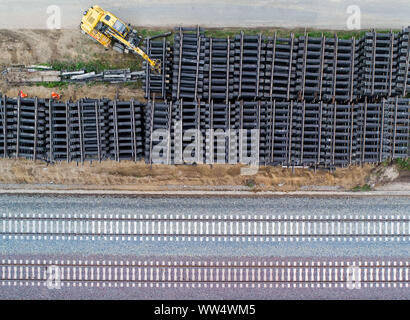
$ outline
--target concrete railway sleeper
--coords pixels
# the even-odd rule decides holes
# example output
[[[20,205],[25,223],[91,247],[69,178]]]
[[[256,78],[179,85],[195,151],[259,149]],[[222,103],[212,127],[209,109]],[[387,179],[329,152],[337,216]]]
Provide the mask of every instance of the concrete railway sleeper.
[[[0,151],[2,157],[19,157],[43,160],[50,162],[63,161],[76,161],[80,162],[92,160],[100,161],[106,159],[139,161],[143,156],[143,111],[144,105],[134,100],[123,102],[113,102],[106,99],[97,100],[93,99],[82,99],[76,102],[64,102],[40,99],[12,99],[2,96],[0,106],[1,117],[0,132]],[[118,137],[118,143],[113,143],[113,137]],[[116,117],[112,116],[114,108],[116,113]]]
[[[131,258],[83,259],[72,258],[62,259],[50,259],[46,257],[1,259],[0,264],[0,285],[5,287],[10,286],[46,287],[50,284],[48,280],[50,271],[59,272],[59,286],[66,288],[85,287],[99,287],[103,290],[112,287],[145,287],[149,286],[175,288],[179,287],[202,288],[279,288],[285,288],[289,290],[296,288],[321,288],[330,290],[330,288],[344,289],[367,288],[375,290],[379,288],[409,288],[409,262],[400,258],[361,259],[336,258],[306,259],[300,262],[293,259],[257,258],[213,258],[207,257],[197,258],[177,257],[136,259]]]
[[[149,101],[147,105],[134,101],[112,101],[105,99],[82,99],[76,102],[66,102],[38,99],[12,99],[2,96],[0,104],[0,153],[2,157],[37,159],[50,162],[61,161],[99,161],[108,159],[137,161],[144,158],[147,163],[188,164],[199,163],[251,163],[263,165],[338,167],[366,163],[379,163],[387,159],[406,158],[409,153],[409,99],[395,97],[376,102],[367,99],[362,103],[332,103],[297,101],[255,101],[239,100],[234,103],[227,102],[181,99],[175,102]]]
[[[154,128],[146,131],[146,137],[151,137],[154,129],[163,129],[162,135],[167,138],[167,146],[171,149],[164,149],[167,154],[167,163],[245,163],[248,158],[256,155],[256,163],[266,165],[338,167],[364,163],[378,163],[387,159],[404,158],[408,156],[409,106],[409,99],[390,98],[378,103],[373,102],[357,103],[332,103],[297,101],[286,102],[276,101],[253,101],[239,100],[235,104],[211,101],[210,103],[181,100],[175,103],[149,102],[145,120],[146,128]],[[161,138],[146,139],[146,158],[151,163],[155,163],[152,157],[152,150],[160,147]],[[159,158],[159,163],[165,163],[163,158]],[[183,150],[191,150],[183,156]]]
[[[405,96],[408,91],[409,79],[410,44],[409,27],[397,33],[389,32],[383,33],[374,31],[365,33],[362,38],[340,39],[337,35],[330,37],[312,37],[307,33],[296,38],[292,33],[289,37],[250,35],[242,33],[227,39],[207,37],[201,28],[177,28],[172,49],[166,41],[154,41],[146,46],[159,59],[166,62],[162,75],[154,75],[147,69],[145,84],[146,97],[151,99],[154,92],[159,99],[176,101],[182,98],[192,100],[203,99],[218,102],[233,103],[237,100],[287,101],[294,100],[310,102],[341,103],[364,102],[365,97],[370,102],[380,102],[384,98]]]

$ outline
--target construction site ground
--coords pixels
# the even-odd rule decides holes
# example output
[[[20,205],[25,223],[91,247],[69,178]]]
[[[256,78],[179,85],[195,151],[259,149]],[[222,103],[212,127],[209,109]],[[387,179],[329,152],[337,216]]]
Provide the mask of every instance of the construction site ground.
[[[112,50],[107,50],[89,39],[78,30],[60,30],[56,31],[44,30],[0,30],[0,69],[13,65],[37,65],[41,64],[61,68],[73,68],[77,66],[81,68],[91,68],[95,70],[107,68],[124,68],[141,69],[141,60],[131,55],[120,55]],[[15,98],[20,90],[29,95],[41,98],[50,98],[51,91],[56,91],[61,94],[64,100],[69,99],[75,100],[84,97],[118,99],[128,100],[132,98],[143,100],[144,94],[140,84],[118,84],[114,85],[93,83],[81,84],[47,83],[36,85],[10,85],[0,78],[0,93]]]
[[[404,169],[395,164],[353,166],[349,168],[340,168],[333,172],[319,170],[315,171],[301,168],[261,167],[256,176],[240,176],[240,165],[203,165],[187,166],[147,165],[143,163],[106,161],[81,164],[73,163],[59,163],[51,165],[40,161],[13,159],[0,159],[0,184],[11,186],[16,184],[31,185],[46,189],[58,187],[72,189],[157,191],[162,190],[196,190],[277,191],[330,190],[339,191],[348,190],[363,191],[383,189],[390,190],[410,190],[410,177],[409,170]],[[107,67],[141,69],[141,61],[130,54],[119,57],[116,52],[106,49],[85,37],[79,30],[61,30],[57,31],[37,30],[0,30],[0,66],[44,64],[61,67],[88,66],[95,69]],[[49,98],[52,91],[57,91],[63,95],[63,99],[96,98],[122,99],[127,100],[133,98],[142,101],[145,97],[140,83],[115,85],[91,83],[87,84],[44,84],[29,86],[25,85],[19,86],[11,85],[0,79],[0,93],[15,98],[20,90],[32,97]]]

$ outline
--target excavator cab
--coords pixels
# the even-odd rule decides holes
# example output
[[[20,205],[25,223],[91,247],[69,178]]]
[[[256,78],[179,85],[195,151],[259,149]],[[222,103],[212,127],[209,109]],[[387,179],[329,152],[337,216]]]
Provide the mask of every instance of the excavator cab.
[[[113,28],[113,29],[117,31],[118,33],[124,37],[126,37],[128,33],[128,29],[125,24],[124,24],[120,21],[118,20],[114,23]],[[108,17],[107,15],[106,17]]]
[[[104,16],[101,20],[101,22],[105,24],[111,29],[117,33],[117,34],[125,39],[130,32],[131,31],[129,27],[119,19],[109,12],[105,12]]]

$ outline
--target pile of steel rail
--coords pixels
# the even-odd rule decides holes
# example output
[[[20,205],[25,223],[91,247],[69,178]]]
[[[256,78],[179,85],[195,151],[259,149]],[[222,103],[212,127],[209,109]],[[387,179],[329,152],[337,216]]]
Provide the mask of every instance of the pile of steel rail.
[[[40,66],[11,66],[2,71],[1,74],[2,78],[9,84],[29,84],[45,82],[74,82],[79,83],[93,81],[97,82],[118,83],[136,82],[138,80],[143,79],[145,75],[145,71],[132,71],[129,69],[119,69],[105,70],[98,73],[94,72],[87,72],[86,70],[66,71],[62,71],[54,70],[50,67]]]
[[[72,82],[80,82],[95,81],[102,82],[117,83],[134,82],[140,79],[143,79],[145,72],[143,71],[132,71],[129,69],[117,69],[113,70],[105,70],[99,73],[93,72],[87,72],[83,70],[71,72],[61,72],[61,81]]]

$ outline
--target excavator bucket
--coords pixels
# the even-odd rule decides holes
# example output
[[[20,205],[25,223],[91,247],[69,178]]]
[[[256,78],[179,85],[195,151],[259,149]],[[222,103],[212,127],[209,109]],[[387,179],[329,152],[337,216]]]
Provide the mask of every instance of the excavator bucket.
[[[154,59],[155,65],[150,67],[152,68],[151,69],[156,73],[161,73],[161,61],[157,59],[155,61]]]

